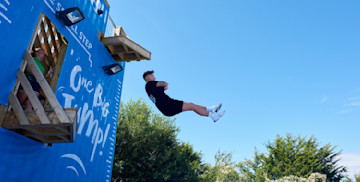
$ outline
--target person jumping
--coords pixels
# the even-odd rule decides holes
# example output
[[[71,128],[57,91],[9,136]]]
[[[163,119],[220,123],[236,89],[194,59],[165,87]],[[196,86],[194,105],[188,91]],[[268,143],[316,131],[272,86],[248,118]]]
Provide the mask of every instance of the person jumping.
[[[225,111],[220,112],[220,107],[221,109],[222,104],[216,105],[210,107],[206,107],[186,102],[173,99],[163,92],[168,89],[168,83],[164,81],[154,81],[157,79],[153,76],[154,71],[147,71],[143,74],[143,78],[146,82],[145,89],[151,101],[155,103],[156,107],[166,116],[173,116],[180,113],[184,111],[193,111],[202,116],[206,116],[211,118],[215,122],[217,121],[224,115]]]

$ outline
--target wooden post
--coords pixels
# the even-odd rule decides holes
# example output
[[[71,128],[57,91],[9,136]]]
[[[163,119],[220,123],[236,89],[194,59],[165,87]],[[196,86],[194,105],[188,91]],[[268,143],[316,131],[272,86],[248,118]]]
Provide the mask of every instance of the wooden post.
[[[55,65],[54,62],[54,60],[52,56],[51,49],[51,48],[48,42],[48,38],[46,33],[45,31],[44,22],[41,22],[41,31],[43,35],[45,47],[46,47],[46,51],[49,59],[50,62],[51,60],[51,64],[49,65]],[[51,28],[51,26],[50,28],[48,24],[48,29]]]
[[[51,39],[53,43],[54,49],[55,54],[59,54],[57,53],[59,52],[57,47],[55,38],[53,30],[52,31],[53,26],[51,24],[50,20],[46,17],[45,16],[45,21],[48,26],[48,29],[50,33]]]
[[[70,121],[69,119],[60,105],[57,100],[53,92],[48,84],[45,79],[43,75],[38,68],[35,62],[28,51],[26,51],[25,54],[24,59],[27,60],[28,63],[31,69],[31,70],[46,96],[49,101],[50,104],[53,108],[61,123],[70,123]]]
[[[41,122],[43,124],[50,124],[50,121],[46,115],[44,109],[41,104],[38,98],[34,92],[30,84],[25,75],[22,71],[19,70],[17,74],[18,78],[19,79],[21,84],[31,103]],[[29,53],[30,58],[32,59],[30,55]],[[38,72],[40,72],[39,69]],[[29,66],[31,65],[30,63]]]
[[[2,124],[7,110],[7,107],[4,105],[0,105],[0,127]]]
[[[12,106],[16,116],[17,117],[20,124],[23,125],[30,125],[30,123],[28,119],[23,110],[19,101],[13,92],[11,92],[9,96],[9,101]]]

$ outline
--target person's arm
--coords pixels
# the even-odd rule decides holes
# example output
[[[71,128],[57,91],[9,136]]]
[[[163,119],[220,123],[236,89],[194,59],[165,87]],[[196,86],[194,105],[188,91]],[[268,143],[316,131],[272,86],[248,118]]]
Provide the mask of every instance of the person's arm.
[[[156,83],[156,87],[164,87],[165,91],[167,89],[168,85],[168,83],[164,81],[159,81]],[[166,88],[166,89],[165,90],[165,88]]]
[[[32,73],[31,68],[27,65],[25,69],[26,72],[31,73]]]
[[[53,73],[54,69],[54,68],[50,70],[49,70],[45,76],[43,77],[47,78],[48,77]]]

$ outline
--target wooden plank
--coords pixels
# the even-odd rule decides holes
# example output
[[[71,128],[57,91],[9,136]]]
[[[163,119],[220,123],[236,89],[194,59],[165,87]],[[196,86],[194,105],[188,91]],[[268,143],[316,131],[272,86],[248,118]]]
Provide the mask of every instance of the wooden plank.
[[[40,85],[50,104],[53,108],[61,123],[70,123],[70,121],[61,106],[58,102],[55,96],[55,95],[46,81],[43,75],[40,71],[36,65],[35,61],[32,58],[29,52],[27,50],[25,53],[25,59],[27,60],[32,72]]]
[[[58,55],[57,60],[53,74],[50,82],[50,86],[51,90],[55,93],[56,92],[56,88],[60,73],[63,63],[65,57],[66,49],[67,51],[67,46],[66,44],[62,44],[60,48],[60,51]],[[48,100],[46,100],[44,106],[44,107],[46,110],[50,110],[50,104]]]
[[[116,45],[123,44],[135,51],[137,52],[146,59],[150,60],[151,56],[151,52],[148,51],[142,47],[126,37],[122,36],[116,36],[114,37],[110,37],[104,38],[103,43],[105,46]]]
[[[115,28],[115,33],[114,31],[115,36],[127,36],[127,35],[123,29],[122,26],[118,26],[116,27]]]
[[[51,90],[54,92],[56,91],[56,86],[59,78],[60,72],[62,67],[66,52],[67,48],[67,46],[66,44],[62,44],[60,48],[60,51],[58,55],[57,60],[51,82],[50,83]]]
[[[16,116],[21,126],[22,125],[29,125],[30,123],[23,110],[19,101],[13,92],[11,92],[9,96],[9,101],[12,106]]]
[[[21,84],[31,103],[42,124],[50,124],[50,121],[46,115],[44,109],[41,104],[38,98],[34,92],[29,82],[22,71],[19,70],[17,74],[19,81],[20,79]],[[39,69],[38,72],[40,73]],[[32,59],[31,56],[30,58]],[[30,57],[30,54],[29,55]],[[30,67],[30,64],[29,65]]]
[[[56,136],[45,136],[31,135],[30,133],[27,137],[33,138],[38,140],[43,143],[65,143],[69,141],[65,141]],[[27,135],[25,134],[24,134],[25,136]]]
[[[37,48],[37,47],[41,47],[41,41],[39,36],[38,34],[35,38],[34,43],[34,47]]]
[[[7,112],[7,107],[5,105],[1,105],[0,103],[0,128],[4,120],[6,112]]]
[[[99,30],[97,38],[102,42],[103,38],[104,38],[104,34],[100,31],[102,30]]]
[[[44,50],[46,54],[47,54],[49,59],[48,59],[51,63],[49,64],[54,65],[54,60],[52,56],[50,55],[52,55],[51,50],[51,48],[48,42],[48,38],[46,33],[45,31],[44,22],[41,22],[40,27],[41,27],[41,31],[44,38],[44,44],[46,49]],[[48,28],[49,30],[49,25]]]
[[[117,55],[121,58],[122,62],[125,58],[124,59],[124,54],[122,53],[118,54]]]
[[[60,123],[54,110],[46,111],[45,112],[47,116],[51,121],[51,123],[49,124],[42,124],[39,118],[34,110],[26,111],[24,111],[25,114],[29,121],[29,128],[30,127],[56,127],[56,129],[60,130],[63,132],[69,132],[69,131],[68,127],[73,125],[71,124],[77,120],[77,108],[68,108],[64,109],[65,112],[71,121],[71,123]],[[13,111],[11,111],[6,114],[5,119],[6,122],[3,123],[3,127],[11,129],[22,128],[27,128],[28,126],[26,125],[20,125],[13,121],[18,119]]]
[[[52,31],[53,26],[49,19],[46,17],[45,18],[45,22],[47,23],[51,38],[54,48],[55,55],[56,54],[58,54],[59,50],[58,52],[58,47],[57,47],[55,38],[53,30]],[[54,29],[56,29],[55,26]]]
[[[112,54],[117,54],[126,52],[123,46],[122,47],[122,43],[121,45],[112,45],[107,47],[108,49],[111,53]]]
[[[42,128],[26,128],[25,130],[31,131],[34,135],[48,136],[52,136],[54,135],[58,136],[65,135],[69,135],[69,132],[64,132],[53,127],[46,127]]]
[[[140,54],[141,55],[145,57],[145,59],[150,59],[151,55],[151,53],[145,49],[138,45],[136,43],[129,39],[125,37],[120,37],[121,41],[122,39],[123,44],[127,45],[129,47]]]
[[[140,61],[141,57],[136,51],[135,54],[138,59],[136,60],[139,61]]]
[[[124,44],[122,44],[123,49],[124,47],[125,52],[129,52],[129,51],[128,47]]]
[[[11,130],[22,135],[30,138],[42,143],[64,143],[73,142],[69,140],[70,136],[56,135],[39,135],[28,129],[18,129],[14,130]]]
[[[107,0],[105,0],[105,2],[109,9],[110,9],[110,6]]]

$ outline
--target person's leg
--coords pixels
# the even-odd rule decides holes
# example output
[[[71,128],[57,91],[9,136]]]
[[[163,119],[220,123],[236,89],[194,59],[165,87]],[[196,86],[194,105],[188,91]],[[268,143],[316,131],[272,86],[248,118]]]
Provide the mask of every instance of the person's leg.
[[[183,102],[182,111],[193,111],[202,116],[209,116],[209,112],[208,112],[206,107],[198,105],[192,104],[194,103]]]
[[[26,102],[25,110],[32,110],[32,105],[29,99],[27,99]],[[40,93],[36,91],[33,92],[35,93],[38,98],[40,94]]]
[[[24,90],[23,89],[19,89],[17,95],[17,97],[20,103],[20,105],[24,104],[25,99],[26,101],[27,96]]]

